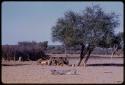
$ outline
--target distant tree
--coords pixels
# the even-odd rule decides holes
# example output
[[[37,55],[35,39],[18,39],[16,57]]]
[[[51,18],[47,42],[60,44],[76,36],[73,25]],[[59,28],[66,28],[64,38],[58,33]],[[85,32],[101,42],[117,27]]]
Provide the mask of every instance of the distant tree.
[[[111,56],[112,58],[114,54],[120,49],[124,50],[123,49],[124,45],[123,40],[123,32],[119,32],[118,34],[114,35],[113,39],[112,40],[112,45],[113,49],[112,56]]]
[[[120,45],[123,50],[124,45],[123,41],[124,43],[124,37],[123,32],[119,32],[116,36],[118,37],[120,44]]]
[[[28,60],[36,60],[40,58],[47,59],[50,57],[46,55],[45,50],[47,49],[48,45],[48,41],[40,42],[38,43],[34,41],[30,42],[24,41],[22,42],[18,42],[18,45],[2,45],[2,58],[6,60],[18,60],[19,57],[22,57],[22,60],[25,60],[23,61]]]
[[[108,48],[112,48],[113,45],[112,44],[113,41],[112,41],[114,37],[114,33],[110,32],[109,33],[105,33],[105,36],[101,37],[103,38],[99,40],[98,47],[100,47],[104,49],[106,49],[106,53],[104,54],[108,54]]]
[[[42,59],[48,58],[45,53],[46,48],[47,50],[48,45],[48,41],[40,42],[38,43],[34,41],[30,42],[25,42],[27,41],[23,42],[20,42],[18,43],[20,47],[20,51],[18,51],[22,54],[24,55],[22,56],[26,56],[28,60],[37,60],[39,58],[44,58]]]

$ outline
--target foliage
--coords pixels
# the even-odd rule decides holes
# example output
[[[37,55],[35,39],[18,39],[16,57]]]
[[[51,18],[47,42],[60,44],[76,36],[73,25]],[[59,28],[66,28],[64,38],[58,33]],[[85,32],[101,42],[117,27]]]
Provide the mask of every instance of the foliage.
[[[6,60],[18,60],[19,57],[22,57],[23,60],[36,60],[42,57],[43,58],[48,58],[45,54],[44,50],[45,51],[46,50],[48,42],[47,41],[43,42],[39,42],[39,43],[32,41],[34,42],[29,42],[23,41],[25,42],[18,42],[18,45],[3,45],[2,48],[2,57]]]
[[[75,45],[77,43],[82,43],[80,42],[87,44],[87,43],[96,45],[96,46],[101,42],[99,41],[106,40],[105,43],[106,44],[110,44],[110,40],[111,40],[114,33],[114,28],[115,28],[119,25],[118,20],[118,15],[117,15],[114,13],[105,13],[99,5],[94,5],[96,6],[88,7],[80,14],[80,13],[71,12],[73,11],[66,12],[64,17],[58,19],[56,24],[52,29],[52,35],[53,41],[58,41],[69,46],[71,45]]]

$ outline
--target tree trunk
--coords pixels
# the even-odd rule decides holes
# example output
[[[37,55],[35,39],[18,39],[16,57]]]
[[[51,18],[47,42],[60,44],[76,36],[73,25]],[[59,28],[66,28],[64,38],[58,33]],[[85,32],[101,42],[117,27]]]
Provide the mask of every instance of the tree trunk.
[[[82,42],[81,46],[81,50],[80,57],[80,61],[78,63],[78,67],[80,65],[86,53],[85,50],[85,46]]]
[[[79,67],[81,63],[83,59],[84,58],[80,58],[80,62],[79,60],[78,65]]]
[[[84,66],[86,66],[86,64],[90,56],[90,55],[94,49],[96,47],[89,45],[87,48],[86,55],[87,53],[87,56],[84,62]]]
[[[87,56],[84,62],[86,64],[89,58],[91,53],[92,53],[92,50],[90,50],[87,52]]]
[[[113,51],[111,57],[111,61],[113,57],[116,52],[117,52],[118,48],[119,47],[115,47]]]
[[[66,45],[64,46],[65,52],[65,57],[67,57],[67,46]]]
[[[118,45],[114,46],[112,52],[111,57],[111,61],[112,63],[112,59],[114,55],[118,50]]]

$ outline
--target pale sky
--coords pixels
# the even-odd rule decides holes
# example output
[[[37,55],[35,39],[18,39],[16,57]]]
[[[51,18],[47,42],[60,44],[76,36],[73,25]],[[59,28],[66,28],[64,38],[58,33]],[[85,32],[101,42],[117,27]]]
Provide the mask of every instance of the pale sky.
[[[61,44],[57,42],[52,42],[51,33],[51,28],[55,25],[58,18],[63,17],[65,12],[69,10],[71,10],[75,12],[82,12],[82,10],[84,10],[86,6],[92,6],[92,4],[97,5],[95,4],[99,4],[102,8],[104,11],[109,13],[114,12],[119,15],[120,25],[115,31],[117,32],[121,31],[122,33],[123,29],[123,3],[121,2],[100,2],[99,1],[91,2],[84,1],[74,2],[54,2],[56,1],[51,2],[47,2],[43,1],[39,2],[24,2],[8,1],[4,1],[2,4],[2,44],[16,44],[21,41],[35,41],[37,42],[48,41],[48,45]]]

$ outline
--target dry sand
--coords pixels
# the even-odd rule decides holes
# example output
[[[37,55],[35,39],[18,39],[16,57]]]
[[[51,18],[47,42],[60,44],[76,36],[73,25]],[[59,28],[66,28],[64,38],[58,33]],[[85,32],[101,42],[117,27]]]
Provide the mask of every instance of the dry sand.
[[[123,58],[120,58],[116,59],[116,58],[112,60],[112,65],[102,64],[103,63],[108,63],[111,61],[108,59],[91,59],[87,62],[88,66],[85,68],[82,66],[78,67],[74,67],[64,66],[63,67],[59,66],[46,66],[36,65],[36,63],[34,62],[24,62],[20,64],[9,66],[2,66],[2,82],[5,83],[39,83],[43,84],[54,83],[74,83],[78,84],[93,83],[91,84],[100,83],[114,83],[112,84],[122,83],[123,81],[123,66],[119,64],[123,64]],[[50,70],[52,69],[60,69],[64,70],[69,69],[76,69],[78,74],[79,75],[52,75]],[[73,62],[74,58],[72,61]]]

